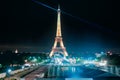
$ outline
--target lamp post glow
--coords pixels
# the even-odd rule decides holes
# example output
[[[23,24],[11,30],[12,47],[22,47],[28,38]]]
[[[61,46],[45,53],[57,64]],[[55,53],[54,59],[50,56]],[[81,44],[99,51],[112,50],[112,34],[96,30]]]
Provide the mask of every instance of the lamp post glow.
[[[13,70],[10,69],[8,69],[8,73],[9,73]]]

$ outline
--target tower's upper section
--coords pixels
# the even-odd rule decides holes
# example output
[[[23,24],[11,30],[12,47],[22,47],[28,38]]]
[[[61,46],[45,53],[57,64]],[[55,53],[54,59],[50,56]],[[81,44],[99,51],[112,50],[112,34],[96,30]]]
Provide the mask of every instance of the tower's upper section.
[[[62,36],[61,33],[61,21],[60,16],[61,12],[60,7],[58,4],[57,16],[57,29],[56,36],[58,37]]]

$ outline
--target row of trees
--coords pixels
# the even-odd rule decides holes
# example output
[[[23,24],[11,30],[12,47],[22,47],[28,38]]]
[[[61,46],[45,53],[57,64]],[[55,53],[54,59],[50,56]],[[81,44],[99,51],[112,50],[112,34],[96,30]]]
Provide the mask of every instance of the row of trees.
[[[40,58],[39,59],[40,62],[43,58],[43,60],[47,58],[47,55],[42,53],[15,53],[11,51],[6,51],[1,54],[0,55],[0,71],[4,68],[8,68],[6,67],[17,65],[17,66],[22,65],[25,63],[25,60],[31,57],[33,58],[34,57]]]

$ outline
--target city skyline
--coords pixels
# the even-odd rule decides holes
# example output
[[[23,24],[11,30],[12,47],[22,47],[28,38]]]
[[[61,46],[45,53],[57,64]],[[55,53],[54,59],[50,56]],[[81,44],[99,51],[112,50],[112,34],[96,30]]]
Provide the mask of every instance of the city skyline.
[[[70,17],[67,13],[67,15],[63,12],[61,17],[62,19],[61,25],[62,23],[62,29],[64,41],[64,43],[68,49],[68,50],[73,49],[70,51],[75,51],[77,52],[81,50],[92,48],[92,49],[97,48],[108,48],[112,49],[113,48],[118,48],[119,50],[120,46],[119,29],[118,30],[117,25],[118,24],[113,21],[112,8],[112,1],[110,0],[102,0],[94,1],[96,0],[91,1],[91,2],[87,0],[83,1],[70,1],[72,0],[66,1],[58,1],[54,0],[50,1],[36,0],[55,9],[57,9],[57,5],[60,4],[63,11],[68,13],[72,15]],[[33,1],[26,1],[22,0],[20,1],[8,1],[7,5],[6,6],[2,8],[2,13],[0,21],[1,26],[0,37],[0,49],[11,48],[13,45],[13,49],[19,48],[30,47],[30,49],[38,47],[38,49],[42,50],[41,48],[45,48],[44,50],[49,51],[50,51],[51,48],[53,43],[54,43],[54,39],[56,27],[56,11],[54,11],[41,5],[36,3]],[[3,6],[5,2],[3,0]]]

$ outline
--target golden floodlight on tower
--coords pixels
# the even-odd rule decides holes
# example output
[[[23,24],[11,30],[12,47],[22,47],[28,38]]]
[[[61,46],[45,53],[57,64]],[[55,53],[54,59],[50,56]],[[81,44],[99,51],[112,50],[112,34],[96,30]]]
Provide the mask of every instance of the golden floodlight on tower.
[[[55,54],[53,53],[59,52],[63,52],[61,53],[65,56],[68,56],[68,54],[65,47],[64,46],[62,38],[61,27],[61,18],[60,20],[61,13],[60,6],[58,6],[57,15],[57,28],[55,40],[52,50],[49,55],[51,57]],[[61,44],[60,45],[60,46],[57,45]]]

